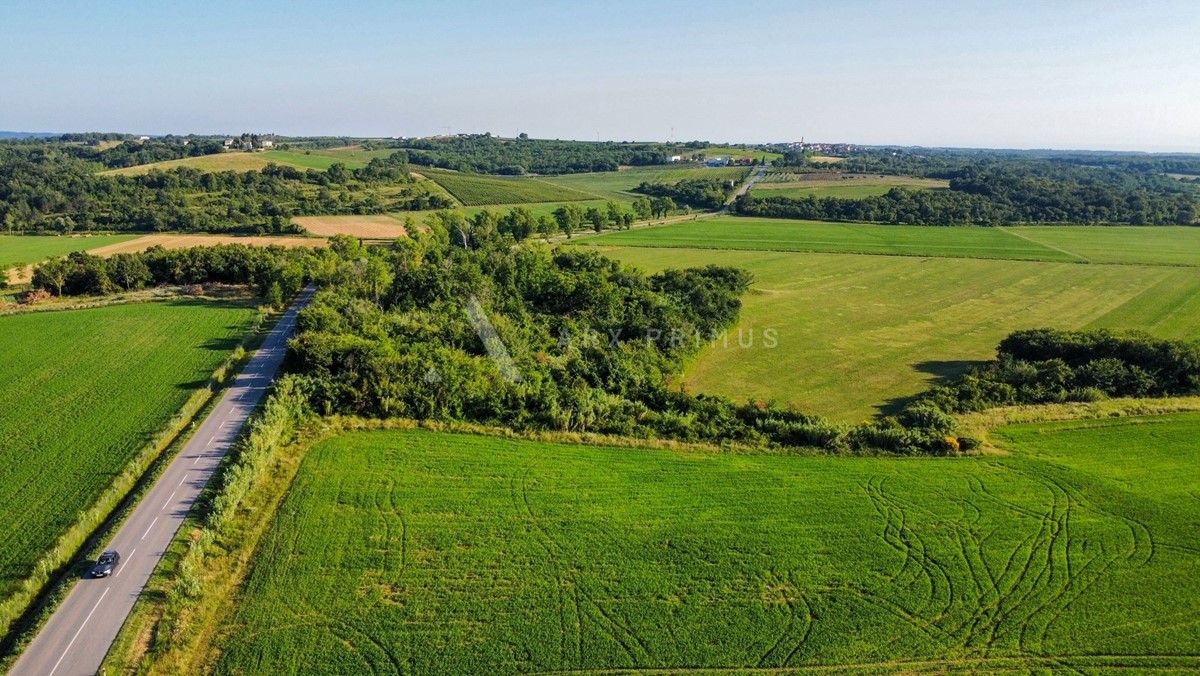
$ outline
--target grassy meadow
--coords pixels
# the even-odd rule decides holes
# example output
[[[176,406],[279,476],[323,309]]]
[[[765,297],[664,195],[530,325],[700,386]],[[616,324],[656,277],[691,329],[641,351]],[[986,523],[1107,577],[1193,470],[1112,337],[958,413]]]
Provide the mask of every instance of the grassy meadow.
[[[26,313],[0,317],[0,379],[5,385],[0,394],[0,496],[0,601],[8,597],[42,554],[84,512],[127,464],[198,388],[205,386],[214,370],[251,328],[256,310],[245,304],[192,300],[184,300],[67,311]]]
[[[638,195],[632,191],[644,182],[674,183],[686,179],[717,178],[723,180],[742,181],[751,169],[747,167],[706,167],[669,165],[654,167],[639,167],[626,169],[616,172],[597,172],[545,177],[544,181],[590,194],[599,199],[612,200],[621,203],[630,203]]]
[[[561,202],[594,199],[592,195],[532,177],[510,177],[463,173],[422,167],[416,172],[438,184],[465,206],[474,206],[550,202]]]
[[[767,251],[826,252],[931,256],[993,258],[1071,262],[1083,260],[1081,256],[1022,237],[1001,228],[905,226],[740,217],[717,217],[656,227],[616,232],[587,240],[592,243],[607,246],[664,247]]]
[[[310,451],[260,549],[234,611],[218,638],[215,673],[469,673],[802,668],[886,672],[1196,669],[1200,587],[1196,571],[1200,450],[1193,442],[1200,414],[1025,427],[1005,431],[1014,453],[993,458],[919,459],[746,455],[568,445],[419,431],[361,432],[323,441]]]
[[[973,361],[990,359],[999,340],[1013,330],[1032,327],[1141,329],[1162,337],[1200,338],[1200,275],[1191,268],[1057,263],[1025,261],[634,247],[597,247],[606,254],[650,271],[714,264],[737,266],[753,272],[756,282],[744,302],[738,327],[705,348],[684,375],[684,383],[691,391],[719,393],[741,401],[754,398],[791,402],[809,411],[852,422],[885,412],[940,378],[958,374]],[[587,240],[594,243],[610,242],[609,236]],[[650,234],[650,229],[625,233]]]
[[[810,196],[818,198],[831,197],[847,199],[856,199],[884,195],[896,186],[911,189],[948,189],[949,181],[899,176],[882,176],[847,174],[826,178],[821,174],[799,174],[784,172],[768,172],[754,187],[755,194],[761,197],[786,197],[800,199]]]
[[[36,263],[52,257],[64,255],[72,252],[92,249],[119,243],[134,239],[136,235],[49,236],[34,236],[0,235],[0,271],[17,266]]]

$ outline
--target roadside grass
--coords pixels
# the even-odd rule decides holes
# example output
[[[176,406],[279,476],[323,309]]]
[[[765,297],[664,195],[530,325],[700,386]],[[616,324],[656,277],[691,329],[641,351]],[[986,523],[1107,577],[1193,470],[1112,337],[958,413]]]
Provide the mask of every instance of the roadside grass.
[[[713,264],[734,266],[750,271],[756,280],[744,303],[738,326],[703,348],[681,379],[688,390],[725,395],[739,401],[758,398],[795,403],[799,408],[850,423],[895,410],[903,401],[943,378],[953,377],[973,363],[992,358],[998,341],[1013,330],[1032,327],[1141,329],[1164,338],[1200,338],[1200,278],[1192,268],[1091,265],[1019,261],[666,248],[597,247],[602,253],[650,271]],[[614,235],[583,240],[595,244],[611,242]],[[655,229],[659,234],[676,225]]]
[[[256,308],[244,302],[177,300],[166,302],[108,306],[94,309],[30,313],[0,317],[5,340],[0,343],[0,379],[7,384],[0,395],[0,456],[0,489],[7,498],[0,506],[0,601],[5,610],[4,624],[13,621],[6,608],[35,572],[33,568],[77,522],[101,517],[92,506],[112,486],[127,479],[122,474],[145,449],[159,445],[162,429],[200,391],[208,389],[213,372],[253,328]],[[74,550],[57,552],[64,561]]]
[[[972,459],[805,457],[574,445],[413,430],[351,433],[320,442],[307,453],[221,629],[209,668],[220,674],[251,671],[323,673],[398,671],[429,673],[819,668],[875,671],[1189,669],[1200,667],[1195,640],[1200,581],[1193,573],[1200,554],[1191,539],[1200,525],[1200,476],[1193,471],[1200,449],[1193,443],[1200,413],[1159,418],[1041,425],[998,432],[1014,446],[1010,456]]]

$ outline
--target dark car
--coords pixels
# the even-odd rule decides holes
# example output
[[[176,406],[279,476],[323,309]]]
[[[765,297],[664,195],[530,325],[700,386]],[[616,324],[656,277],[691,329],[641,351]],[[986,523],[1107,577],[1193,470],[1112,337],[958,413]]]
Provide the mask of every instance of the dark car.
[[[93,566],[91,570],[91,576],[97,578],[102,577],[106,577],[112,574],[118,565],[120,560],[120,556],[118,552],[110,550],[102,553]]]

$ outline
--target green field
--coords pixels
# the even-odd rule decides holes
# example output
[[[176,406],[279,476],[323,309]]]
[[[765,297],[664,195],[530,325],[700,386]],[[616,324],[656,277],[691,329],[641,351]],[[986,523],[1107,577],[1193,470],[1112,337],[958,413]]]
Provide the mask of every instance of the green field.
[[[999,258],[1019,260],[1082,261],[1080,256],[1026,239],[1000,228],[904,226],[739,217],[719,217],[658,227],[615,232],[588,241],[606,246],[669,247],[772,251],[834,252],[957,257]]]
[[[0,272],[15,266],[36,263],[51,257],[64,255],[71,252],[92,249],[133,239],[136,235],[103,235],[70,237],[64,236],[12,236],[0,235]]]
[[[218,643],[217,673],[494,673],[650,669],[674,672],[811,666],[877,672],[1038,671],[1200,667],[1200,551],[1197,547],[1200,448],[1194,442],[1200,414],[1155,419],[1015,428],[1009,432],[1018,453],[991,459],[908,459],[742,455],[564,445],[420,431],[355,433],[323,442],[310,451],[256,558],[235,612]]]
[[[370,151],[347,149],[286,150],[274,150],[250,152],[233,151],[166,161],[106,171],[101,173],[120,175],[138,175],[154,170],[167,170],[179,167],[186,167],[206,171],[257,171],[272,163],[296,168],[324,170],[336,163],[341,163],[350,169],[365,167],[374,157],[384,158],[398,151],[394,149]]]
[[[1200,227],[1176,226],[1139,227],[1133,226],[1077,227],[1073,226],[1022,226],[1005,228],[1009,232],[1047,246],[1065,250],[1088,261],[1136,264],[1162,264],[1200,266]]]
[[[831,252],[1005,259],[1155,265],[1200,266],[1200,227],[1015,226],[1002,228],[881,225],[741,217],[719,217],[658,227],[609,233],[588,242],[595,244],[646,247],[667,247],[775,251]]]
[[[1200,338],[1200,275],[1192,268],[1076,264],[994,260],[657,248],[600,247],[608,255],[649,270],[715,264],[736,266],[753,272],[756,282],[744,305],[738,326],[726,338],[706,347],[685,374],[685,382],[695,391],[723,394],[742,402],[753,397],[793,402],[805,410],[852,422],[893,409],[896,403],[921,391],[937,378],[959,374],[972,361],[992,358],[998,341],[1013,330],[1036,327],[1143,329],[1161,337]],[[777,347],[769,347],[766,330],[774,330]],[[589,240],[608,243],[614,238],[607,236]],[[645,235],[653,230],[627,231]]]
[[[27,313],[0,317],[0,412],[0,496],[0,599],[7,598],[21,579],[28,577],[35,562],[90,505],[146,443],[208,378],[246,333],[256,312],[253,308],[240,304],[193,300],[124,305],[83,310]]]
[[[417,173],[439,184],[465,206],[475,206],[551,202],[562,202],[595,199],[592,195],[530,177],[507,177],[465,173],[421,167],[414,169]]]
[[[716,178],[723,180],[733,180],[741,182],[751,169],[747,167],[683,167],[673,166],[643,167],[633,168],[615,172],[598,172],[545,177],[546,181],[568,188],[591,194],[596,197],[623,203],[630,203],[638,194],[631,192],[643,182],[674,183],[684,179],[693,179]]]
[[[884,195],[894,187],[902,187],[910,189],[943,189],[948,187],[948,181],[905,176],[894,176],[870,174],[842,174],[790,172],[786,171],[769,171],[754,187],[755,194],[761,197],[783,197],[802,199],[811,196],[817,198],[831,197],[847,199],[861,199],[867,197]]]

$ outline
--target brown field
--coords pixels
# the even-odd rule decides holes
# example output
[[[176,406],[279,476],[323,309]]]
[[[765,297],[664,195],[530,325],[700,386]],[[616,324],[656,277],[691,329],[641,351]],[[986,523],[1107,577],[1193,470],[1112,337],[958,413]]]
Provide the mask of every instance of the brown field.
[[[326,237],[341,234],[370,239],[393,239],[406,236],[406,229],[402,222],[396,218],[388,215],[346,215],[342,216],[317,216],[297,217],[292,220],[312,234]]]
[[[842,162],[846,159],[842,157],[826,156],[813,156],[808,159],[814,163],[830,164]]]
[[[119,243],[90,249],[86,252],[98,256],[106,257],[121,253],[141,252],[154,246],[162,246],[168,249],[174,249],[234,243],[256,246],[275,245],[289,247],[305,246],[316,247],[327,245],[328,241],[322,238],[287,236],[246,236],[212,235],[157,234],[145,236]],[[8,284],[13,285],[21,285],[30,283],[32,278],[33,265],[22,268],[13,268],[8,271]]]
[[[154,234],[117,244],[92,249],[89,253],[100,256],[111,256],[118,253],[140,252],[155,246],[162,246],[168,249],[174,249],[235,243],[251,246],[262,246],[275,245],[287,247],[295,247],[299,246],[318,247],[327,245],[327,240],[319,238],[284,236],[239,236],[217,235],[175,234]]]

